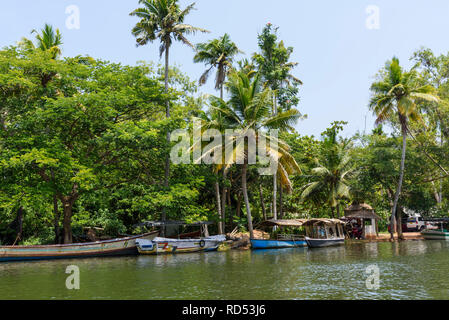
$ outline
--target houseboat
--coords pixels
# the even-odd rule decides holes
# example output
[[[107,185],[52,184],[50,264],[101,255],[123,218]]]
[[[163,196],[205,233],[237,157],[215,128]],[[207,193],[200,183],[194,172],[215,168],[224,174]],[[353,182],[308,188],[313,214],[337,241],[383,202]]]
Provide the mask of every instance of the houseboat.
[[[317,248],[322,247],[335,246],[344,244],[345,236],[344,237],[343,227],[344,223],[340,220],[336,219],[310,219],[302,223],[306,231],[305,241],[310,248]]]

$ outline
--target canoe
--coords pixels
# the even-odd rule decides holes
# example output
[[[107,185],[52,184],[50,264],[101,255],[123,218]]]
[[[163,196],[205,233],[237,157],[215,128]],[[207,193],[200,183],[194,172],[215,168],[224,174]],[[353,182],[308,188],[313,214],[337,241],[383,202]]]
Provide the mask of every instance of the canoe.
[[[311,248],[318,248],[323,247],[336,246],[344,244],[344,238],[331,238],[321,239],[317,239],[306,237],[305,238],[307,245]]]
[[[208,251],[213,251],[217,250],[220,245],[226,240],[226,236],[212,236],[210,237],[194,239],[179,239],[165,238],[157,237],[151,240],[143,239],[139,239],[136,243],[138,251],[141,254],[150,255],[168,253],[186,253]]]
[[[426,240],[449,240],[449,232],[444,231],[440,230],[430,230],[426,229],[421,232],[421,234],[424,238]]]
[[[11,261],[41,260],[54,259],[86,258],[91,257],[119,256],[126,255],[137,255],[138,251],[136,245],[136,241],[142,239],[146,239],[150,240],[155,238],[160,233],[158,231],[130,237],[113,239],[111,240],[84,243],[56,245],[43,245],[21,246],[0,246],[0,262]]]
[[[307,245],[306,241],[304,240],[277,240],[271,239],[267,240],[261,239],[251,239],[251,248],[254,249],[268,249],[287,248],[302,247],[306,247]]]

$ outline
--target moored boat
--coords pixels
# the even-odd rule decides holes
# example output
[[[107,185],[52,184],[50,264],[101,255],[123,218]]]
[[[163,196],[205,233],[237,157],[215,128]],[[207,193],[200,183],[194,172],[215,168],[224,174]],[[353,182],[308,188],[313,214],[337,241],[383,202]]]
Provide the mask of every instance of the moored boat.
[[[215,251],[227,238],[223,235],[194,239],[179,239],[165,238],[157,237],[152,240],[141,239],[136,242],[138,251],[141,254],[151,255],[155,254],[172,253],[184,253]]]
[[[435,227],[432,229],[428,228],[422,231],[421,230],[421,234],[425,240],[449,240],[449,218],[436,218],[434,219],[426,219],[426,222],[431,222]],[[434,225],[438,225],[438,227],[437,227]]]
[[[430,230],[426,229],[421,232],[421,234],[425,240],[449,240],[449,231],[447,230]]]
[[[155,231],[135,236],[102,241],[84,243],[53,245],[10,246],[0,246],[0,262],[15,261],[37,260],[58,259],[83,258],[98,257],[132,255],[138,254],[136,243],[137,240],[150,240],[156,238],[160,231]]]
[[[345,239],[343,230],[342,226],[345,223],[340,220],[336,219],[310,219],[303,223],[306,229],[306,235],[305,240],[310,248],[318,248],[323,247],[336,246],[344,244]]]
[[[307,247],[307,244],[303,236],[292,234],[277,234],[276,239],[250,239],[252,249],[275,249],[288,248],[303,247]],[[283,228],[287,227],[294,228],[298,228],[302,226],[305,220],[300,219],[282,220],[277,220],[274,219],[265,221],[260,225],[267,226]]]
[[[184,221],[148,221],[141,224],[139,226],[154,227],[159,227],[165,230],[165,233],[172,237],[157,237],[151,240],[141,239],[137,241],[137,249],[140,254],[151,255],[169,253],[186,253],[206,251],[215,251],[227,238],[223,235],[209,236],[208,226],[214,223],[212,222],[202,222],[188,223]],[[180,234],[180,228],[187,228],[191,227],[200,228],[199,232],[193,232]],[[189,236],[199,236],[191,239]]]

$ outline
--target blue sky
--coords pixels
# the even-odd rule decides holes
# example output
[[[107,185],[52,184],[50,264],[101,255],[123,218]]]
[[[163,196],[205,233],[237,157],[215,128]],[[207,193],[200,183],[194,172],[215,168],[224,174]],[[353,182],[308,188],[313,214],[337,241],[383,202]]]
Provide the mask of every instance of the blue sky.
[[[347,0],[317,0],[313,1],[299,0],[196,0],[196,9],[187,19],[187,23],[210,30],[211,34],[190,36],[191,42],[196,43],[221,36],[227,31],[231,38],[248,57],[257,50],[257,35],[268,21],[279,27],[279,36],[289,46],[295,47],[292,60],[300,63],[293,73],[304,82],[300,92],[301,100],[298,108],[309,117],[297,125],[299,133],[318,136],[332,121],[339,120],[349,121],[344,134],[348,136],[365,129],[365,117],[367,131],[373,128],[374,118],[368,108],[369,88],[375,74],[395,54],[406,67],[412,66],[409,59],[413,52],[423,46],[431,49],[437,54],[449,52],[447,37],[449,26],[449,0],[414,1],[410,0],[381,1]],[[130,30],[137,19],[128,15],[138,5],[137,0],[15,0],[2,3],[0,13],[0,46],[12,45],[24,36],[30,37],[30,30],[40,28],[47,22],[59,28],[64,38],[63,55],[70,56],[85,54],[111,61],[134,65],[139,60],[149,60],[159,62],[158,44],[137,48]],[[171,60],[193,79],[198,79],[205,67],[192,62],[193,50],[176,43],[171,50]],[[80,11],[80,29],[70,29],[66,28],[66,8],[70,5],[76,5]],[[365,24],[370,15],[365,9],[370,5],[379,7],[379,29],[368,29]],[[214,93],[212,77],[210,83],[200,89],[205,93]],[[184,7],[194,1],[181,0],[180,4]]]

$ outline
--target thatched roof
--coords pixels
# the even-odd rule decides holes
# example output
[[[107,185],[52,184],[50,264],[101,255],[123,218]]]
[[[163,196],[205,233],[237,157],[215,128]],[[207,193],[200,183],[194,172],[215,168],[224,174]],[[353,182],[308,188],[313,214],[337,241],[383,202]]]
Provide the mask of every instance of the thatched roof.
[[[316,219],[312,219],[304,220],[306,221],[302,224],[305,226],[310,226],[320,224],[326,224],[330,225],[337,224],[344,224],[346,223],[338,219],[334,219],[318,218],[314,218]]]
[[[293,219],[285,220],[287,219],[281,220],[270,219],[261,223],[261,226],[270,226],[289,227],[299,227],[303,225],[304,221],[306,221],[306,219]]]
[[[365,203],[359,204],[355,204],[355,203],[345,209],[345,217],[348,218],[370,219],[382,220],[381,219],[376,213],[375,213],[373,208],[369,205]]]

